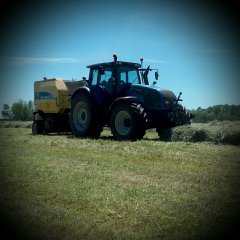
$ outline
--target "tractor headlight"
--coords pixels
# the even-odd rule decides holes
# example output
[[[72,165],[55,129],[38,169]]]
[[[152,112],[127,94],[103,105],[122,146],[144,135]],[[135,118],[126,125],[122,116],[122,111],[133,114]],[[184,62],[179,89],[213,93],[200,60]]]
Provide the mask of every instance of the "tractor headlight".
[[[168,105],[171,103],[170,100],[165,100],[165,104]]]

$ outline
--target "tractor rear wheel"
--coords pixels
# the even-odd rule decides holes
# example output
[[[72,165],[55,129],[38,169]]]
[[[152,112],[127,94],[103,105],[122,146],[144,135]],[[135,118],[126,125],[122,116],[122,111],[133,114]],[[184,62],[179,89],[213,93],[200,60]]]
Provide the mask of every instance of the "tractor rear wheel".
[[[142,108],[141,104],[133,103],[127,104],[129,103],[120,103],[114,107],[111,113],[110,120],[110,125],[113,136],[115,140],[131,140],[133,141],[138,139],[142,139],[145,134],[146,121],[146,114],[144,110],[144,108]]]
[[[70,124],[72,131],[73,134],[78,137],[99,137],[101,132],[103,128],[97,124],[97,121],[94,107],[89,97],[83,94],[77,94],[72,100],[70,115]]]

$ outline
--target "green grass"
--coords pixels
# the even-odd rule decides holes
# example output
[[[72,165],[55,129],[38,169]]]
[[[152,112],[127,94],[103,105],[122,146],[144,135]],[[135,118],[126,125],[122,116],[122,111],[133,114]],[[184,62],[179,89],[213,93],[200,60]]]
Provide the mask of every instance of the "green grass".
[[[98,140],[74,138],[70,135],[32,136],[30,128],[0,128],[0,144],[1,148],[0,163],[0,214],[7,225],[13,229],[25,239],[218,239],[231,231],[239,217],[240,183],[240,150],[239,146],[215,144],[208,142],[197,143],[183,142],[158,142],[155,133],[149,132],[144,140],[133,142],[119,142],[109,139],[110,132],[106,130]]]

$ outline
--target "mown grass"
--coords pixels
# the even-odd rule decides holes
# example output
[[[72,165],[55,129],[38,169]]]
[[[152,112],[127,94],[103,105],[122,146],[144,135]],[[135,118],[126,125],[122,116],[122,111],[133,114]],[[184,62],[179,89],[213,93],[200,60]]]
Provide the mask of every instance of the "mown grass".
[[[6,121],[2,120],[1,122],[0,120],[0,128],[31,128],[32,124],[32,121]]]
[[[175,141],[181,141],[200,142],[207,141],[217,143],[240,145],[240,121],[221,121],[223,122],[216,121],[212,121],[214,122],[206,123],[194,123],[188,126],[183,126],[174,128],[173,131],[173,135],[172,140]]]
[[[110,133],[106,130],[100,139],[78,139],[68,135],[32,136],[29,128],[0,128],[0,135],[1,154],[0,159],[0,212],[3,220],[10,229],[24,239],[217,239],[231,235],[239,222],[240,178],[240,148],[236,146],[206,143],[164,142],[157,141],[151,132],[143,141],[129,142],[119,142],[109,139]]]
[[[178,141],[191,142],[202,142],[206,141],[209,142],[227,144],[240,145],[240,121],[214,121],[209,123],[192,123],[194,124],[173,128],[172,131],[172,142]],[[0,128],[31,128],[32,124],[32,121],[25,121],[27,122],[19,121],[0,121]],[[149,130],[145,136],[145,138],[152,139],[158,139],[157,133],[153,130]],[[102,136],[109,135],[111,135],[109,131],[102,132]]]

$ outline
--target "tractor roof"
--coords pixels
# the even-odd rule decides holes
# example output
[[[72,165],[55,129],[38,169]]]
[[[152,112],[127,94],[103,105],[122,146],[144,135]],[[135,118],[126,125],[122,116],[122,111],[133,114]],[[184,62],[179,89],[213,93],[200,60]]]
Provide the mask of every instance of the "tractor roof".
[[[86,66],[88,67],[86,68],[92,68],[97,69],[103,67],[111,67],[115,64],[121,66],[130,66],[135,68],[139,68],[142,66],[138,63],[128,62],[119,61],[115,61],[117,62],[110,62],[100,63]]]

